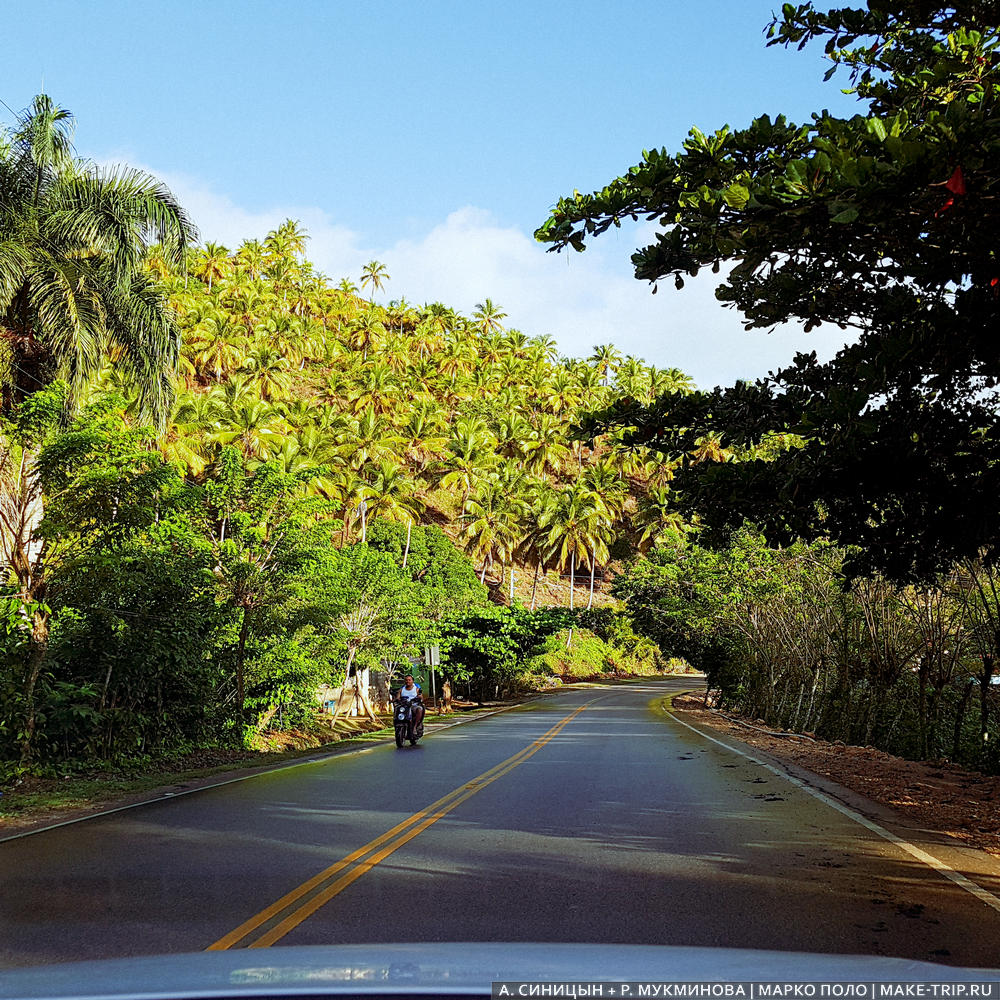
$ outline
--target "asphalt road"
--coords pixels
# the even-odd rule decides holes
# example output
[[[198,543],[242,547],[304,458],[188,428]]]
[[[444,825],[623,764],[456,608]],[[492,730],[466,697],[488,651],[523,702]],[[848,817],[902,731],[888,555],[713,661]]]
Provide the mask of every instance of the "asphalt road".
[[[405,941],[556,941],[669,944],[888,955],[979,967],[1000,966],[1000,883],[974,857],[920,832],[896,830],[903,839],[964,872],[992,896],[979,898],[909,852],[791,782],[662,714],[656,707],[667,692],[686,686],[682,679],[558,693],[512,711],[433,733],[416,748],[387,746],[298,766],[0,843],[0,966],[228,948]]]

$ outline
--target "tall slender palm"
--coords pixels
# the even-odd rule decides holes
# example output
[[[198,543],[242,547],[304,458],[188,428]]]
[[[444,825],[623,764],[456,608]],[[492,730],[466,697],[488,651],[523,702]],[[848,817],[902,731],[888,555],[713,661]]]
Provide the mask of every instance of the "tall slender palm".
[[[554,338],[548,335],[540,335],[534,337],[529,340],[526,350],[526,356],[530,359],[534,361],[546,360],[550,362],[554,360],[558,355],[558,345]]]
[[[389,520],[412,524],[419,516],[423,506],[418,495],[418,484],[407,475],[404,467],[387,459],[378,463],[366,478],[370,487],[368,495],[368,517],[373,520],[379,517]]]
[[[483,562],[479,581],[484,584],[487,571],[497,561],[504,567],[512,560],[518,540],[517,510],[504,486],[495,479],[481,485],[465,502],[461,519],[467,552],[474,563]]]
[[[539,418],[536,426],[531,429],[528,436],[522,443],[521,450],[526,467],[535,474],[542,474],[548,471],[555,473],[558,469],[560,460],[567,455],[569,450],[565,444],[565,429],[554,416],[544,412]]]
[[[283,241],[283,245],[293,257],[304,254],[309,234],[298,220],[287,219],[273,232],[276,238]]]
[[[192,272],[207,282],[209,294],[211,293],[214,281],[222,279],[230,273],[232,266],[228,249],[220,244],[209,242],[197,253]]]
[[[386,282],[390,280],[390,276],[385,265],[378,261],[373,260],[366,264],[362,270],[361,289],[370,284],[372,286],[371,299],[373,303],[375,293],[382,290]]]
[[[236,253],[234,261],[236,268],[244,272],[254,281],[260,278],[265,269],[267,252],[263,244],[257,240],[246,240],[241,244]]]
[[[474,324],[483,336],[502,333],[504,329],[502,322],[508,315],[488,297],[481,303],[477,303],[473,315]]]
[[[580,481],[567,486],[557,493],[540,518],[541,527],[547,531],[547,540],[552,549],[555,560],[561,569],[570,568],[570,610],[574,607],[575,571],[581,560],[589,560],[593,570],[597,559],[607,559],[607,517],[600,503],[592,492]]]
[[[597,345],[593,348],[593,352],[588,360],[592,362],[601,376],[605,387],[609,385],[610,374],[621,360],[622,354],[612,345]]]
[[[534,578],[531,593],[530,611],[535,611],[539,575],[543,566],[548,569],[552,559],[553,547],[548,543],[549,530],[546,524],[546,512],[553,500],[553,490],[545,480],[535,480],[526,491],[527,502],[522,516],[517,553],[522,563],[534,564]]]

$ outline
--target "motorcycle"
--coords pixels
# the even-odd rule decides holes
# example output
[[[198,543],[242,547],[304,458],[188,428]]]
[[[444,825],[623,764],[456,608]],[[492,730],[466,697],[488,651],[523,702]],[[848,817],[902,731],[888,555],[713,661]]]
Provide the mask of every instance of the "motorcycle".
[[[424,728],[422,718],[414,725],[412,717],[414,704],[423,704],[421,699],[416,698],[408,700],[398,700],[395,707],[394,712],[395,741],[398,748],[402,747],[406,739],[414,747],[423,735]]]

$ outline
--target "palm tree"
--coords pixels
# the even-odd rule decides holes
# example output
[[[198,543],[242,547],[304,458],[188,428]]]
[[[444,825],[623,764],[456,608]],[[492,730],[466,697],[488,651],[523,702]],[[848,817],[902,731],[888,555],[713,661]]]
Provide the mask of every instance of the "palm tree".
[[[672,393],[689,394],[695,391],[695,383],[692,378],[676,368],[659,369],[654,366],[649,369],[651,388],[651,395],[655,397],[664,393]]]
[[[551,362],[558,356],[558,345],[554,338],[548,335],[540,335],[530,339],[527,346],[526,355],[529,359],[536,362],[544,360]]]
[[[634,542],[641,553],[647,552],[655,545],[660,544],[669,533],[684,532],[690,529],[677,509],[669,487],[665,485],[654,485],[638,496],[636,513],[633,524]]]
[[[533,564],[535,568],[531,597],[530,610],[535,611],[538,580],[542,566],[550,562],[552,554],[552,547],[548,542],[548,528],[544,525],[546,509],[552,504],[553,489],[543,480],[537,480],[528,484],[525,493],[526,501],[520,527],[520,536],[517,548],[517,554],[523,563]]]
[[[298,271],[296,257],[304,252],[307,236],[306,232],[297,221],[287,220],[285,222],[267,234],[263,244],[268,256],[273,274],[274,264],[283,263]]]
[[[367,501],[369,518],[383,517],[389,520],[411,524],[420,516],[422,505],[417,495],[417,484],[407,476],[405,468],[389,459],[378,462],[367,478],[369,489]]]
[[[287,253],[294,257],[304,254],[309,235],[298,220],[287,219],[273,233],[274,239],[281,241]]]
[[[612,520],[621,517],[628,495],[628,487],[623,478],[620,468],[610,459],[604,458],[590,465],[582,475],[582,483],[599,501]]]
[[[240,401],[223,412],[220,417],[220,428],[212,437],[222,445],[233,445],[239,448],[245,462],[265,459],[276,443],[281,433],[279,416],[273,408],[261,399]]]
[[[243,364],[245,338],[243,328],[232,322],[226,314],[220,313],[204,320],[195,328],[190,344],[191,360],[200,379],[206,383],[212,378],[218,382]]]
[[[234,262],[237,269],[244,272],[254,281],[258,280],[265,271],[267,251],[263,244],[257,240],[247,240],[242,243],[236,253]]]
[[[402,436],[406,444],[408,461],[416,464],[422,469],[426,468],[429,459],[442,456],[447,447],[448,439],[444,431],[439,409],[430,402],[425,400],[417,404],[410,413],[407,421],[402,430]]]
[[[352,321],[348,335],[348,343],[353,349],[362,351],[364,360],[366,360],[370,349],[377,347],[386,333],[385,327],[373,312],[366,311]]]
[[[606,560],[608,555],[607,545],[609,521],[606,513],[593,493],[581,481],[569,485],[558,492],[539,518],[540,527],[547,532],[546,540],[560,569],[565,569],[568,562],[570,569],[570,610],[574,608],[575,572],[579,560],[589,560],[591,567],[591,599],[592,603],[594,570],[597,559]]]
[[[466,500],[461,517],[467,552],[474,563],[482,559],[481,583],[485,583],[486,571],[497,561],[504,567],[512,560],[518,539],[517,510],[503,484],[494,479],[483,484]]]
[[[361,286],[363,290],[366,285],[371,284],[372,290],[370,302],[374,303],[374,294],[383,289],[385,284],[390,278],[386,267],[380,262],[372,260],[362,268],[362,273]]]
[[[355,470],[359,470],[370,461],[377,462],[391,456],[400,440],[389,420],[378,412],[369,404],[361,411],[357,420],[352,422],[351,428],[342,433],[342,452]]]
[[[645,399],[649,397],[651,383],[649,373],[642,361],[629,354],[618,366],[615,380],[617,392],[621,395],[639,399]]]
[[[69,384],[68,407],[74,408],[108,355],[136,390],[140,417],[163,425],[170,411],[180,344],[179,328],[145,259],[153,242],[166,262],[179,265],[196,231],[167,188],[144,172],[124,167],[100,169],[74,159],[71,141],[72,115],[42,94],[20,115],[0,146],[0,336],[5,344],[0,403],[5,410],[60,377]],[[33,498],[25,510],[30,514],[16,532],[2,532],[2,557],[11,567],[31,614],[32,628],[25,679],[22,759],[29,758],[36,725],[34,695],[47,647],[49,616],[44,604],[46,581],[43,550],[29,541],[42,511],[33,454],[28,450],[18,482]]]
[[[484,302],[476,304],[473,319],[475,325],[483,336],[502,333],[504,329],[502,322],[508,315],[488,297],[487,297]]]
[[[38,95],[29,110],[20,115],[0,153],[0,327],[9,354],[3,394],[5,408],[60,376],[70,384],[70,405],[75,405],[88,381],[98,374],[105,355],[114,355],[118,368],[129,375],[138,393],[143,416],[163,423],[173,399],[168,375],[175,370],[179,351],[179,329],[144,261],[149,243],[156,242],[169,262],[182,264],[187,243],[195,237],[193,226],[166,187],[145,173],[125,167],[101,169],[73,159],[70,139],[71,113],[55,106],[47,95]]]
[[[593,348],[593,352],[588,360],[593,363],[595,367],[602,377],[604,386],[608,386],[611,372],[621,360],[622,355],[614,346],[610,345],[597,345]]]
[[[165,434],[160,443],[160,449],[165,459],[191,471],[196,476],[202,475],[208,463],[210,452],[209,436],[217,427],[219,408],[217,400],[209,394],[202,393],[194,394],[185,392],[178,397],[172,418],[168,423]]]
[[[535,474],[542,474],[549,470],[556,472],[560,461],[569,451],[564,442],[565,438],[564,430],[557,419],[550,414],[544,413],[539,416],[537,425],[531,429],[527,438],[522,442],[521,451],[526,467]]]
[[[246,355],[242,368],[252,376],[262,399],[269,400],[287,391],[292,383],[288,360],[280,350],[261,341]]]
[[[193,273],[207,282],[209,294],[212,292],[213,280],[220,280],[229,274],[231,267],[231,263],[228,249],[220,244],[207,242],[202,250],[198,253],[193,269]]]
[[[730,461],[735,453],[723,445],[721,438],[718,434],[713,432],[695,439],[695,449],[690,452],[692,458],[698,463],[710,462],[723,463]]]

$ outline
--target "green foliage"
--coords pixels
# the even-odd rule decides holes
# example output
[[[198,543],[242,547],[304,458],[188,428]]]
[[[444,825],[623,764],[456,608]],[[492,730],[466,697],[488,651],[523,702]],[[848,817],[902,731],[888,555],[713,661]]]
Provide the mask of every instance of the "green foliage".
[[[578,619],[580,626],[591,631],[613,651],[615,663],[612,669],[627,674],[645,674],[664,669],[665,665],[659,646],[648,636],[636,632],[634,624],[628,613],[618,609],[604,607],[581,612]]]
[[[414,525],[410,533],[409,551],[406,550],[407,526],[399,522],[381,520],[373,523],[368,534],[367,543],[370,549],[386,553],[396,565],[402,567],[403,556],[406,552],[406,574],[415,585],[423,617],[437,621],[473,607],[481,607],[488,602],[487,590],[479,581],[473,567],[441,529],[435,526]]]
[[[878,4],[821,12],[812,3],[786,4],[771,29],[772,44],[824,43],[827,57],[850,74],[862,104],[859,114],[845,120],[820,111],[804,126],[763,116],[742,129],[691,133],[678,154],[649,150],[641,163],[597,193],[563,198],[536,236],[557,248],[583,249],[586,240],[629,218],[656,219],[663,228],[654,243],[632,256],[638,279],[671,279],[681,288],[685,277],[730,264],[716,295],[742,312],[748,329],[795,320],[807,332],[822,323],[857,329],[858,337],[827,364],[806,353],[769,379],[708,393],[663,396],[651,406],[620,399],[590,426],[591,433],[624,427],[627,441],[689,457],[698,439],[713,433],[750,460],[721,463],[685,463],[673,485],[685,514],[697,513],[719,541],[746,520],[760,524],[774,544],[827,537],[848,548],[849,573],[883,572],[898,581],[931,580],[965,557],[1000,558],[998,378],[994,337],[1000,315],[996,250],[1000,80],[1000,31],[991,4],[965,0],[954,4]],[[796,435],[802,446],[757,460],[753,450],[773,433]]]
[[[879,577],[848,583],[841,552],[823,544],[798,544],[785,549],[770,549],[759,534],[745,529],[733,535],[725,548],[708,550],[693,541],[655,549],[616,579],[615,590],[624,600],[637,630],[655,638],[666,655],[679,655],[708,675],[708,687],[717,690],[722,706],[775,725],[918,758],[946,758],[988,769],[996,767],[989,749],[997,735],[997,691],[991,682],[997,671],[996,624],[1000,619],[996,571],[983,564],[970,562],[930,587],[896,587]]]
[[[319,683],[337,684],[359,667],[397,664],[431,641],[457,653],[448,669],[480,698],[514,690],[523,661],[538,644],[575,620],[562,611],[500,610],[489,598],[516,601],[531,570],[566,565],[579,574],[654,538],[668,505],[669,465],[656,454],[635,462],[612,437],[594,449],[571,446],[567,436],[579,414],[625,397],[649,401],[658,391],[687,392],[691,381],[674,369],[658,371],[605,345],[586,361],[558,358],[555,342],[504,329],[505,312],[488,297],[467,317],[444,306],[372,301],[388,280],[384,266],[373,260],[361,277],[371,302],[347,279],[334,287],[305,260],[306,233],[292,220],[232,251],[220,245],[186,246],[193,231],[167,191],[136,171],[102,173],[71,159],[65,113],[41,99],[16,125],[0,155],[8,254],[0,266],[0,303],[12,335],[0,354],[0,531],[13,599],[0,625],[6,669],[0,682],[0,750],[23,764],[145,757],[202,743],[257,739],[261,729],[308,722]],[[650,654],[634,637],[603,618],[600,628],[638,660]]]
[[[478,700],[501,697],[517,690],[521,682],[521,664],[533,649],[548,636],[572,623],[576,615],[563,609],[549,609],[533,612],[490,605],[478,612],[443,623],[441,630],[442,656],[447,658],[446,673],[456,680],[464,682],[470,694]]]
[[[557,632],[544,641],[538,650],[526,661],[525,668],[528,674],[548,675],[563,678],[582,678],[615,672],[619,665],[619,658],[615,650],[594,633],[586,629],[573,631],[572,641],[568,644],[568,632]]]
[[[143,263],[150,236],[158,236],[163,253],[177,263],[183,259],[185,244],[196,234],[185,214],[164,185],[140,171],[126,168],[100,168],[72,157],[71,114],[42,93],[4,134],[0,147],[0,225],[4,248],[0,270],[0,324],[8,333],[0,360],[0,386],[5,406],[25,399],[58,378],[65,380],[68,404],[76,406],[107,355],[113,355],[119,376],[133,384],[143,417],[162,422],[169,408],[172,387],[169,377],[176,365],[181,341],[176,321]]]

